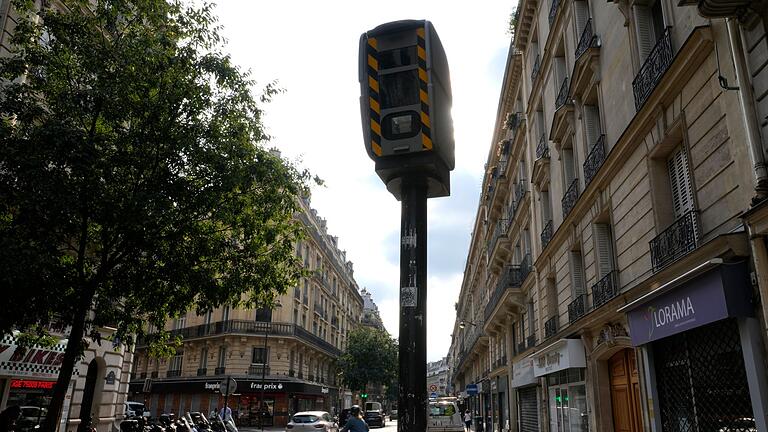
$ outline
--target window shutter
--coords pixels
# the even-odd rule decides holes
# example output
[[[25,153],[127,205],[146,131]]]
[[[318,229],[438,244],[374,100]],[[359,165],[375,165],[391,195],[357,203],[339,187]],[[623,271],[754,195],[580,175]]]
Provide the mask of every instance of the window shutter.
[[[574,156],[572,148],[563,148],[562,151],[562,160],[564,172],[564,178],[565,182],[564,187],[564,191],[568,188],[575,178],[574,167]]]
[[[596,224],[595,229],[598,267],[600,278],[604,277],[614,269],[613,258],[613,240],[610,226],[607,224]]]
[[[538,132],[537,136],[535,137],[535,141],[538,145],[538,141],[542,135],[544,135],[546,131],[546,127],[544,123],[544,115],[543,111],[539,110],[536,113],[537,132]]]
[[[579,40],[586,26],[587,21],[589,16],[589,13],[587,1],[579,0],[574,2],[575,17],[576,31],[576,41]]]
[[[668,160],[668,166],[674,213],[676,219],[680,218],[686,213],[694,208],[693,203],[693,197],[691,183],[686,154],[683,148],[678,148]]]
[[[550,199],[548,191],[541,191],[542,211],[542,215],[543,217],[542,226],[547,224],[551,219],[551,206]]]
[[[635,28],[637,39],[638,51],[641,64],[643,63],[655,45],[655,39],[653,30],[652,15],[650,8],[645,5],[633,5],[633,12],[635,23]]]
[[[570,251],[570,268],[572,283],[572,292],[574,298],[586,292],[584,285],[583,264],[581,254],[579,251]]]
[[[554,57],[554,76],[555,80],[554,84],[555,88],[555,95],[557,95],[560,89],[561,84],[567,73],[566,68],[565,57]]]
[[[597,106],[593,105],[584,105],[584,121],[587,143],[587,152],[590,152],[597,141],[601,133],[599,114],[599,110]]]

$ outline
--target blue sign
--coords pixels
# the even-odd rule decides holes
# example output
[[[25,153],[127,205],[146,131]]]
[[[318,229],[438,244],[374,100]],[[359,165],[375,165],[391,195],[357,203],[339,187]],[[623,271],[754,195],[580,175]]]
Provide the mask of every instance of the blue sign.
[[[436,392],[432,392],[430,395],[430,398],[437,398],[437,396],[438,396]]]
[[[467,394],[471,395],[475,395],[478,394],[478,388],[477,384],[469,384],[466,386],[466,390]]]

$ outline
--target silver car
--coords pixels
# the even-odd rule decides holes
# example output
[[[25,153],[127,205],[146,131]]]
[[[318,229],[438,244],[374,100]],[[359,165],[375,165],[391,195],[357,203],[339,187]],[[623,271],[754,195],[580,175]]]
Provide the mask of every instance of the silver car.
[[[322,411],[309,411],[295,413],[286,427],[286,431],[315,431],[338,432],[338,424],[334,422],[332,417],[328,412]]]

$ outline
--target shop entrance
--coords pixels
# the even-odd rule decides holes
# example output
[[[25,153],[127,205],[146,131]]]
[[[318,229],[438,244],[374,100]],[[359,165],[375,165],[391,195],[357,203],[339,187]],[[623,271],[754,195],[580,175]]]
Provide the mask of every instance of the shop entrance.
[[[570,369],[552,374],[547,377],[550,413],[550,432],[589,432],[586,393],[586,388],[584,380],[584,369]]]
[[[608,362],[610,377],[610,386],[614,431],[619,432],[640,432],[642,428],[641,423],[640,390],[639,378],[636,363],[635,353],[633,349],[623,349],[611,357]]]
[[[537,389],[534,385],[534,387],[521,388],[517,389],[518,395],[520,430],[522,432],[539,432],[538,418],[539,416],[538,412]]]
[[[654,342],[652,348],[663,430],[686,432],[691,431],[745,431],[756,430],[746,375],[737,322],[731,318],[689,330]]]

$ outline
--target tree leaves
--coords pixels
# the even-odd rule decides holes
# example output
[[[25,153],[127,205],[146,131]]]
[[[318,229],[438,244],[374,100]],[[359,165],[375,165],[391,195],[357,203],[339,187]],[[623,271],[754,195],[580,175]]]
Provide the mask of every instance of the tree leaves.
[[[398,373],[398,346],[396,341],[390,337],[386,331],[364,326],[360,326],[350,332],[347,341],[347,348],[338,361],[338,366],[342,374],[342,380],[347,387],[354,391],[361,391],[366,390],[366,385],[371,384],[389,385],[396,380]]]

